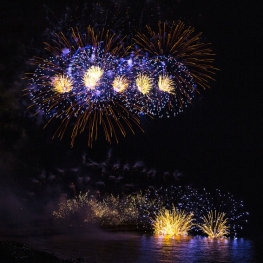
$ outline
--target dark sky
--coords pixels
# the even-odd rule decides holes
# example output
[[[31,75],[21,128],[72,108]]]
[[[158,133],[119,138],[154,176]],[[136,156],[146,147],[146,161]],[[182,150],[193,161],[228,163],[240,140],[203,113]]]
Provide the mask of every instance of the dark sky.
[[[262,67],[262,24],[260,8],[255,1],[220,1],[182,0],[175,4],[175,9],[169,9],[170,1],[160,1],[166,10],[170,10],[175,20],[181,19],[193,25],[197,32],[202,31],[207,40],[212,43],[212,48],[216,55],[215,66],[220,69],[216,75],[216,81],[210,83],[211,89],[202,91],[193,104],[180,115],[174,119],[156,120],[147,124],[145,134],[138,132],[134,135],[129,134],[126,138],[120,138],[119,144],[114,143],[110,146],[103,140],[97,142],[91,150],[87,147],[85,134],[77,139],[73,150],[69,145],[69,139],[52,141],[47,139],[51,132],[49,129],[42,131],[42,126],[28,133],[33,144],[37,142],[37,147],[30,146],[27,139],[27,150],[23,149],[23,139],[8,149],[9,142],[16,141],[2,129],[1,147],[3,154],[1,164],[4,168],[0,178],[8,177],[9,170],[3,163],[11,163],[6,156],[13,155],[21,161],[17,156],[16,151],[24,152],[23,161],[29,156],[34,160],[34,151],[40,152],[45,164],[49,165],[57,161],[63,162],[63,153],[71,151],[80,156],[82,152],[87,152],[91,156],[98,158],[105,156],[107,149],[111,146],[116,157],[128,160],[143,160],[147,165],[166,170],[177,168],[197,187],[210,187],[232,192],[238,198],[243,199],[247,210],[251,212],[251,218],[257,227],[261,225],[261,219],[258,215],[258,211],[263,209],[262,200],[262,127],[261,71]],[[12,83],[19,80],[25,62],[34,52],[37,48],[42,48],[41,35],[47,25],[43,4],[47,5],[59,16],[65,9],[67,1],[7,1],[1,4],[0,43],[1,53],[1,89],[2,93],[13,89]],[[24,118],[23,113],[17,116],[2,114],[1,123],[15,122],[17,126],[30,125]],[[40,137],[49,142],[42,145],[38,142]],[[21,136],[21,130],[16,127],[17,131],[14,135]],[[157,3],[153,1],[146,1],[148,5]],[[17,104],[22,100],[17,99]]]

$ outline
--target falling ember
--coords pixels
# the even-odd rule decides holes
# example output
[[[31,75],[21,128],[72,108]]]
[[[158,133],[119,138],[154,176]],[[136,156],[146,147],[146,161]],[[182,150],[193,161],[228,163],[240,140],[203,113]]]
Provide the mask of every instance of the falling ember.
[[[91,90],[94,90],[98,84],[101,77],[102,77],[104,70],[97,66],[91,66],[85,73],[83,77],[83,82],[86,87]]]
[[[158,83],[158,87],[161,91],[173,94],[175,93],[174,90],[174,84],[173,80],[168,77],[169,76],[164,76],[160,75],[159,78]]]
[[[136,85],[138,89],[141,93],[145,95],[145,94],[149,93],[150,90],[152,86],[152,79],[146,75],[142,74],[139,74],[136,79]]]
[[[115,78],[112,84],[113,88],[116,92],[122,92],[128,88],[129,83],[127,79],[128,78],[126,78],[122,76],[119,76],[115,77]]]
[[[61,75],[57,75],[52,79],[51,84],[54,90],[59,93],[66,93],[71,91],[73,87],[73,80],[66,76]]]
[[[198,226],[204,233],[208,235],[209,238],[221,238],[225,237],[230,234],[230,226],[228,223],[228,218],[226,218],[226,214],[222,212],[212,211],[213,210],[209,211],[208,215],[203,217],[203,224],[198,225]]]

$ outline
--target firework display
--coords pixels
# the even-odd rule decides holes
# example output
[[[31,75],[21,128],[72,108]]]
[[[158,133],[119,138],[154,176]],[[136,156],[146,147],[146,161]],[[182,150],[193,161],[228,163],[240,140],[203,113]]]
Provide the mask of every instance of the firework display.
[[[191,229],[193,226],[193,214],[189,214],[184,211],[174,209],[171,211],[168,210],[163,208],[163,209],[159,211],[152,223],[153,225],[154,233],[158,235],[171,236],[183,236],[188,235],[188,233]]]
[[[229,229],[230,229],[230,225],[228,223],[229,219],[225,217],[225,213],[219,212],[218,214],[216,210],[214,211],[210,211],[207,216],[205,216],[202,218],[204,222],[200,225],[197,226],[206,234],[211,238],[220,238],[225,237],[230,234]]]
[[[208,88],[208,81],[212,79],[215,69],[212,65],[213,59],[213,54],[208,44],[201,43],[201,34],[194,35],[193,27],[186,27],[180,20],[179,22],[165,23],[159,22],[157,33],[149,26],[146,33],[137,32],[131,43],[127,44],[126,35],[115,34],[112,30],[104,29],[96,30],[89,25],[83,33],[76,29],[72,29],[67,34],[61,33],[54,35],[52,43],[45,43],[46,49],[49,53],[49,57],[45,58],[34,57],[33,62],[36,67],[35,71],[28,77],[29,81],[26,92],[32,98],[32,106],[36,106],[38,112],[44,112],[48,118],[47,124],[54,119],[60,119],[60,125],[54,136],[63,137],[66,128],[73,125],[71,136],[71,145],[73,146],[76,136],[81,133],[87,128],[88,132],[88,143],[89,147],[98,137],[100,125],[107,141],[111,142],[113,137],[117,142],[119,132],[125,137],[127,129],[135,133],[135,126],[142,130],[140,123],[140,115],[142,114],[152,117],[174,116],[183,109],[192,99],[198,88]]]
[[[139,45],[145,53],[147,51],[150,57],[154,58],[154,63],[157,63],[160,69],[170,75],[176,80],[178,96],[182,95],[186,93],[191,93],[198,85],[204,88],[209,88],[207,81],[214,78],[210,77],[215,73],[216,68],[212,64],[214,55],[209,47],[209,44],[201,42],[201,33],[195,34],[194,32],[194,28],[190,26],[187,27],[182,21],[168,23],[166,22],[159,22],[156,30],[149,26],[146,26],[146,33],[137,32],[135,39],[135,43]],[[190,80],[194,81],[191,84]]]
[[[83,194],[81,193],[73,198],[69,199],[61,198],[59,205],[58,210],[53,212],[54,217],[59,220],[70,221],[71,225],[77,219],[83,220],[80,222],[75,222],[81,224],[84,222],[90,224],[99,224],[102,226],[124,226],[126,225],[146,228],[150,228],[151,220],[151,216],[153,216],[153,211],[157,212],[163,205],[160,201],[154,200],[149,200],[148,197],[139,193],[131,195],[127,195],[122,197],[119,196],[107,195],[100,199],[97,198],[87,192]]]
[[[229,193],[223,193],[219,190],[211,191],[204,189],[197,189],[188,185],[183,176],[178,170],[171,172],[165,172],[146,167],[142,161],[124,162],[115,159],[112,150],[109,150],[105,158],[99,161],[87,158],[87,154],[82,154],[81,160],[73,164],[72,156],[68,156],[71,161],[67,167],[57,167],[52,172],[42,170],[38,177],[33,178],[28,194],[35,200],[46,198],[47,195],[58,204],[57,209],[53,212],[53,216],[60,221],[66,222],[70,225],[96,224],[107,227],[112,226],[138,228],[144,230],[152,230],[161,235],[169,235],[165,225],[160,225],[161,218],[166,218],[169,228],[173,219],[180,215],[191,216],[191,228],[185,232],[195,235],[205,235],[210,238],[235,237],[246,221],[249,214],[243,210],[243,201],[238,201]]]
[[[81,36],[78,30],[72,30],[69,40],[62,34],[57,35],[53,45],[46,43],[46,49],[53,55],[48,59],[33,58],[33,62],[38,65],[36,70],[30,79],[30,83],[27,90],[31,97],[34,105],[47,114],[50,121],[55,118],[61,118],[61,124],[56,133],[59,138],[63,137],[65,130],[71,121],[75,123],[72,133],[72,146],[76,136],[84,130],[87,125],[89,130],[88,143],[91,147],[93,140],[97,139],[98,126],[102,124],[107,141],[111,141],[113,135],[117,140],[115,129],[118,128],[124,136],[125,132],[124,123],[133,131],[131,121],[139,126],[139,118],[135,114],[131,114],[137,106],[132,104],[128,101],[123,87],[127,86],[127,81],[122,75],[118,66],[123,53],[120,37],[105,30],[95,33],[91,27],[88,27],[85,33]]]
[[[241,227],[240,221],[245,221],[246,212],[239,213],[236,208],[237,202],[232,199],[227,201],[232,202],[228,207],[224,204],[225,200],[219,203],[218,211],[213,208],[215,210],[206,211],[210,208],[206,204],[206,200],[203,199],[204,192],[195,190],[189,187],[183,191],[181,187],[172,187],[172,190],[165,189],[163,193],[157,190],[154,192],[159,194],[152,195],[147,192],[143,195],[141,192],[121,196],[107,195],[96,197],[88,193],[80,194],[70,199],[64,199],[60,201],[58,210],[53,212],[54,217],[59,220],[70,221],[70,224],[75,223],[81,224],[85,223],[98,224],[102,226],[116,226],[120,227],[127,226],[136,228],[153,230],[154,234],[171,237],[188,235],[189,233],[196,234],[200,233],[206,235],[210,238],[225,238],[229,236],[236,236],[238,227]],[[170,196],[164,193],[170,191]],[[81,220],[81,222],[76,222],[76,218]],[[210,195],[210,193],[205,193],[205,195]],[[228,211],[229,208],[234,210]]]
[[[200,229],[210,237],[225,237],[229,235],[236,236],[238,229],[242,229],[242,223],[247,222],[248,212],[242,211],[243,205],[243,201],[239,201],[235,200],[233,196],[229,193],[224,194],[217,188],[214,194],[213,194],[203,189],[200,193],[201,198],[198,204],[198,209],[199,213],[197,219],[197,227]]]

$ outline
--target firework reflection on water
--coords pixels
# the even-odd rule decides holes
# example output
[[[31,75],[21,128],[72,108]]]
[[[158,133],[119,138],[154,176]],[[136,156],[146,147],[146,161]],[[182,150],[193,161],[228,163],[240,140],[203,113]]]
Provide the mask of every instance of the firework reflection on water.
[[[171,263],[192,262],[196,262],[209,263],[213,262],[238,263],[253,263],[259,262],[255,257],[255,241],[244,239],[210,239],[203,237],[186,237],[178,239],[169,239],[162,237],[157,237],[152,235],[128,233],[114,233],[104,232],[94,229],[87,232],[75,233],[72,235],[60,235],[23,238],[23,241],[37,249],[53,253],[59,257],[64,259],[73,258],[83,258],[85,262],[99,262],[108,263],[113,262],[120,263],[127,262],[125,263],[165,262]]]

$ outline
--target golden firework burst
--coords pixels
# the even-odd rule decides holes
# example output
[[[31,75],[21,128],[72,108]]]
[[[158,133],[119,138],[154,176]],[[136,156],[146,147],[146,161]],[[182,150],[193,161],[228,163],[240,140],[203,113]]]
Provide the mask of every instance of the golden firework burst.
[[[114,78],[112,85],[113,89],[117,92],[122,92],[128,88],[129,83],[127,79],[123,76],[118,76]]]
[[[73,80],[66,76],[62,75],[57,75],[51,80],[51,84],[54,90],[55,91],[59,93],[66,93],[71,91],[73,87]]]
[[[170,236],[181,236],[188,235],[188,231],[192,228],[193,224],[193,215],[192,213],[188,213],[182,210],[176,210],[174,207],[172,211],[168,210],[164,208],[160,210],[153,222],[154,233],[159,235]]]
[[[145,94],[149,93],[149,92],[152,87],[152,79],[148,76],[144,74],[141,74],[141,73],[137,76],[136,81],[136,85],[138,89],[141,93],[145,95]]]
[[[84,73],[83,80],[82,78],[84,86],[91,90],[94,90],[99,83],[100,80],[104,72],[103,69],[97,66],[92,66]]]
[[[203,224],[198,225],[198,226],[204,233],[208,235],[209,238],[222,238],[227,236],[230,232],[230,226],[226,224],[228,224],[228,218],[227,218],[225,213],[221,212],[217,212],[216,210],[212,211],[213,210],[209,211],[208,215],[203,217]]]
[[[158,88],[162,91],[168,93],[173,94],[175,93],[174,84],[173,80],[168,77],[169,76],[164,76],[160,75],[158,81]]]

